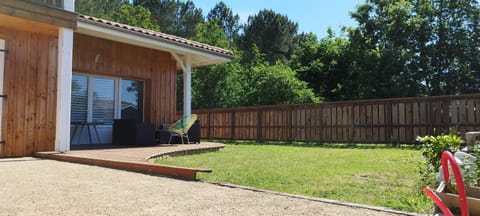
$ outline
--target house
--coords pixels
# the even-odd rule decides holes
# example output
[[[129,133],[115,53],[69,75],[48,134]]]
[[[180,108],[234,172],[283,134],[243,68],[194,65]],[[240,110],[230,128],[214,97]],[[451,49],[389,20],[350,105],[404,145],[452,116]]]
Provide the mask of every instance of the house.
[[[174,121],[176,112],[176,70],[182,70],[184,75],[184,114],[191,113],[191,68],[228,62],[233,56],[231,51],[166,34],[143,29],[75,13],[73,0],[1,0],[0,6],[0,157],[27,156],[39,151],[69,151],[71,146],[71,130],[73,122],[101,122],[99,129],[103,143],[111,142],[112,121],[122,117],[122,104],[129,104],[140,113],[132,114],[132,109],[128,109],[129,115],[135,115],[142,120],[157,126]]]

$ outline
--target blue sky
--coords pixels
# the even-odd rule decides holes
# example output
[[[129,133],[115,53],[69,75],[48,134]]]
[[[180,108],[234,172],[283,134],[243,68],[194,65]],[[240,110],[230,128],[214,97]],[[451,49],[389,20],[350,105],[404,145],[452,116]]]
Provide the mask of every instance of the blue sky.
[[[299,26],[299,32],[313,32],[320,38],[326,36],[327,27],[331,27],[337,32],[339,32],[340,26],[357,26],[356,22],[350,18],[349,12],[354,11],[357,5],[365,2],[365,0],[223,0],[227,6],[228,6],[241,17],[241,22],[246,22],[249,15],[253,15],[263,9],[271,9],[276,12],[282,14],[287,15],[290,20],[298,22]],[[206,15],[220,0],[193,0],[196,6],[202,8],[202,9]]]

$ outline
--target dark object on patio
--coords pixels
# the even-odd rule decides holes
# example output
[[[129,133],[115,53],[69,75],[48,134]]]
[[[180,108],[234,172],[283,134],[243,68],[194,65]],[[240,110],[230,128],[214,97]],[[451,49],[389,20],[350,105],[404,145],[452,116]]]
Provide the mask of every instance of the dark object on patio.
[[[155,139],[157,144],[167,144],[170,136],[170,134],[168,130],[168,126],[167,128],[163,128],[160,130],[155,131]],[[174,143],[178,143],[176,142],[171,142]],[[176,141],[175,139],[174,141]]]
[[[192,126],[188,132],[188,137],[189,135],[190,142],[195,143],[201,144],[200,143],[200,120],[196,120],[194,124]]]
[[[184,116],[179,120],[175,122],[168,127],[168,131],[170,132],[170,137],[168,143],[170,144],[172,140],[173,137],[179,137],[181,141],[182,144],[184,144],[184,140],[186,137],[187,144],[190,143],[189,136],[188,132],[198,118],[196,114],[190,114],[192,115],[188,115]]]
[[[128,145],[126,146],[134,145],[153,145],[155,144],[154,140],[155,128],[153,124],[144,123],[140,123],[136,120],[122,119],[115,119],[113,126],[113,145]]]

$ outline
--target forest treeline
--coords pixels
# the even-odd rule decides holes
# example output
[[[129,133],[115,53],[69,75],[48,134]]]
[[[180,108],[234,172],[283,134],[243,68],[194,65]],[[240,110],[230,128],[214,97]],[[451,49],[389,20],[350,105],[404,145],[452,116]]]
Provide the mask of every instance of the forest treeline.
[[[298,23],[272,10],[264,9],[249,17],[247,22],[242,24],[238,15],[225,3],[219,2],[206,14],[191,1],[167,0],[76,0],[76,12],[175,35],[232,50],[236,56],[230,63],[194,69],[192,77],[192,105],[194,109],[278,104],[311,103],[329,101],[462,94],[480,92],[480,3],[476,0],[367,0],[349,14],[358,23],[357,27],[343,27],[339,34],[327,29],[327,36],[319,38],[313,33],[299,32]],[[182,107],[182,78],[179,72],[178,93],[178,107]],[[317,22],[328,22],[328,20],[317,20]]]

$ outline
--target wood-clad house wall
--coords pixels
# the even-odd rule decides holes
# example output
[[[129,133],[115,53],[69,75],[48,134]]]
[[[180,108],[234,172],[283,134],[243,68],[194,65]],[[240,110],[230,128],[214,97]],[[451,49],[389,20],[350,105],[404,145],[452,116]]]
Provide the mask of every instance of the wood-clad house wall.
[[[170,123],[175,120],[176,110],[176,62],[169,53],[160,51],[126,44],[76,33],[74,35],[73,62],[73,72],[125,78],[145,81],[144,111],[145,121],[156,125],[157,127],[165,123]]]
[[[57,34],[58,28],[48,25],[1,15],[0,20],[0,39],[5,40],[6,51],[5,56],[4,79],[4,93],[9,98],[3,99],[2,140],[6,142],[0,145],[0,157],[8,157],[32,155],[36,151],[54,150],[55,146],[57,77],[58,39]]]

